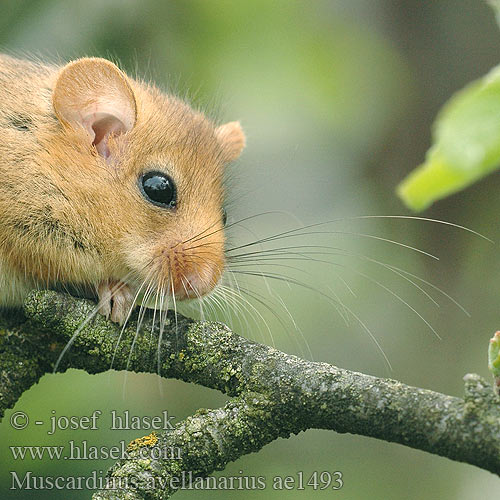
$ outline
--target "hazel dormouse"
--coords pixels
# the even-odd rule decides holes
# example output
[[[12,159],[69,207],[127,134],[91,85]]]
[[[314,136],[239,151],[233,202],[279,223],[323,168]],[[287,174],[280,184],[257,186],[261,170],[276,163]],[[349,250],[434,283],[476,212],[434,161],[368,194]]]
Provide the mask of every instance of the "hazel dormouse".
[[[57,287],[80,288],[93,291],[99,298],[99,311],[119,324],[125,321],[138,295],[150,289],[179,300],[202,296],[213,290],[225,267],[224,246],[223,173],[225,165],[239,156],[245,144],[245,137],[238,121],[218,126],[177,98],[163,93],[153,85],[130,78],[110,61],[99,58],[82,58],[61,66],[42,64],[0,54],[0,307],[18,306],[32,289]]]

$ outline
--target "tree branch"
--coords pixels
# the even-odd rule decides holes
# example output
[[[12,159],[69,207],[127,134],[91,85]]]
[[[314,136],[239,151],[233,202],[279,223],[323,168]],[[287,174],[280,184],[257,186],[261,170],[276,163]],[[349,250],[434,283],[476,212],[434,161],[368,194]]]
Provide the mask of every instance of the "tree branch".
[[[208,475],[243,455],[258,450],[278,437],[286,437],[310,428],[326,429],[363,435],[394,442],[474,465],[500,475],[500,402],[490,386],[476,375],[465,376],[465,399],[457,398],[383,379],[341,369],[325,363],[310,362],[243,338],[231,332],[225,325],[214,322],[196,322],[179,316],[176,327],[173,320],[166,326],[160,348],[160,374],[217,389],[234,397],[221,409],[200,411],[178,424],[173,431],[160,433],[129,447],[130,459],[117,462],[108,473],[108,480],[120,481],[93,495],[94,500],[115,499],[165,499],[191,479]],[[23,315],[5,315],[0,318],[0,416],[34,383],[45,373],[51,372],[62,348],[94,308],[94,303],[51,292],[35,292],[28,298]],[[146,317],[139,335],[134,342],[137,317],[133,318],[120,339],[120,328],[98,316],[83,328],[62,360],[59,371],[72,367],[96,373],[108,370],[113,359],[113,368],[142,372],[157,373],[157,346],[151,348],[152,317]],[[181,449],[182,459],[158,458],[166,449]],[[146,449],[150,458],[140,458]],[[134,348],[129,365],[129,355],[133,342]]]

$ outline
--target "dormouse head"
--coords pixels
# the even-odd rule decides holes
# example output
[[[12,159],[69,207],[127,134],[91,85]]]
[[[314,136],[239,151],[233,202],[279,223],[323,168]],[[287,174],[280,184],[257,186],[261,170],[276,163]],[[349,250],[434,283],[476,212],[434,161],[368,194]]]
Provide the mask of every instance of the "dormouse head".
[[[245,144],[245,137],[238,122],[216,126],[203,115],[176,98],[162,93],[156,88],[130,79],[111,62],[96,58],[85,58],[74,61],[61,69],[54,84],[53,107],[62,126],[61,144],[71,145],[71,155],[66,155],[64,176],[74,178],[72,199],[79,198],[78,210],[91,215],[86,225],[95,235],[100,269],[97,280],[108,278],[118,279],[142,288],[143,294],[161,292],[179,299],[201,296],[211,291],[217,283],[224,269],[224,221],[222,176],[225,165],[239,156]]]

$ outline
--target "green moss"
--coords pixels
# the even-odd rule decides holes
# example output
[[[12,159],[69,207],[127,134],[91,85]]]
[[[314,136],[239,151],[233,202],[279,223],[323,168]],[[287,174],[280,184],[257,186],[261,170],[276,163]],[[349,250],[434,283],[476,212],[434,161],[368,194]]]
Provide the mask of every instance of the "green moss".
[[[407,386],[394,380],[382,379],[340,369],[324,363],[309,362],[250,341],[232,333],[226,326],[215,322],[196,323],[180,316],[165,329],[161,346],[161,374],[221,390],[234,397],[222,408],[212,410],[202,409],[176,426],[173,432],[155,434],[157,442],[147,436],[131,443],[129,451],[137,457],[119,462],[110,470],[109,476],[132,479],[137,482],[137,490],[98,492],[93,499],[167,499],[174,490],[152,491],[147,488],[152,479],[178,477],[184,470],[203,476],[224,468],[228,462],[248,453],[256,451],[278,437],[286,437],[312,427],[360,434],[400,443],[478,465],[495,472],[500,472],[500,405],[491,387],[476,375],[465,377],[465,398],[461,399]],[[45,373],[52,370],[60,351],[94,308],[93,303],[50,292],[35,292],[26,302],[26,317],[14,320],[0,317],[0,412],[13,405],[20,395]],[[137,317],[133,317],[125,330],[97,316],[85,325],[64,357],[61,369],[71,366],[95,373],[108,370],[114,356],[114,368],[131,370],[157,373],[156,354],[150,351],[151,318],[146,317],[141,331],[136,335]],[[144,447],[177,447],[183,451],[182,460],[140,458],[138,451]]]

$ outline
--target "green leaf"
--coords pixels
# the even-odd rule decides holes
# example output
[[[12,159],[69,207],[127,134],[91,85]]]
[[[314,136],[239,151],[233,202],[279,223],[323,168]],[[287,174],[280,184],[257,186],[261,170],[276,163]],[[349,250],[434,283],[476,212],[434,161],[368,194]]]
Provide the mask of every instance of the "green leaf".
[[[500,27],[500,0],[487,0],[487,2],[493,9],[495,13],[495,18],[496,16],[497,23]]]
[[[492,339],[490,339],[489,347],[488,352],[488,367],[494,378],[495,382],[495,389],[498,395],[500,391],[500,333],[498,330]]]
[[[451,98],[439,113],[433,128],[433,144],[427,153],[425,162],[414,170],[397,188],[397,192],[405,204],[413,210],[423,210],[435,201],[461,190],[500,167],[500,66],[495,68],[484,77],[470,84]]]

